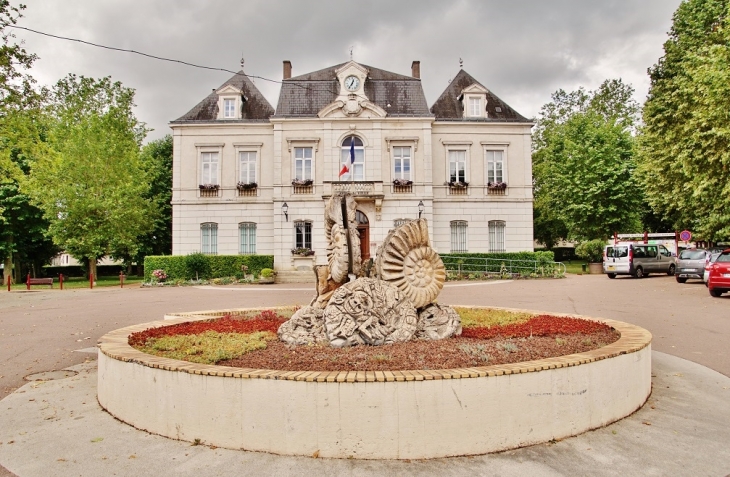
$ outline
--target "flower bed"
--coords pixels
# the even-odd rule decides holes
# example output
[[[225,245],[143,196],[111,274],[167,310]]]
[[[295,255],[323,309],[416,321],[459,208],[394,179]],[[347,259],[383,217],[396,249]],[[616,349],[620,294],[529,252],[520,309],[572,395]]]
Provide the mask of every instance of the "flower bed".
[[[141,351],[158,356],[206,364],[288,371],[359,371],[456,368],[511,363],[589,351],[617,341],[621,334],[603,323],[574,318],[511,312],[502,310],[477,310],[466,308],[456,310],[462,315],[463,329],[462,336],[438,341],[413,341],[377,347],[361,346],[349,348],[335,348],[324,345],[291,347],[275,339],[278,328],[287,318],[267,309],[251,316],[226,316],[218,319],[185,323],[148,329],[130,335],[128,343]],[[177,336],[195,336],[195,339],[172,339]]]

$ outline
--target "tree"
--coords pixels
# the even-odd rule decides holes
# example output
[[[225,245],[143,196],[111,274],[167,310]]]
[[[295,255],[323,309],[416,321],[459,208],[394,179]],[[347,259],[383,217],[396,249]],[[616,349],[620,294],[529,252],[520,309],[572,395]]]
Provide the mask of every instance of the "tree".
[[[145,255],[170,255],[172,251],[172,178],[173,144],[171,135],[167,135],[161,139],[152,141],[144,146],[141,151],[140,160],[150,186],[145,197],[149,199],[158,214],[153,219],[153,226],[152,230],[139,238],[137,255],[133,257],[125,256],[123,257],[130,267],[132,258],[139,264],[143,263]]]
[[[535,237],[549,246],[562,237],[578,240],[606,238],[617,230],[640,228],[641,194],[633,177],[634,163],[634,139],[632,132],[635,126],[638,106],[632,99],[633,89],[619,80],[607,80],[594,92],[581,89],[570,93],[560,90],[552,95],[553,101],[542,107],[534,134],[533,170],[535,193]]]
[[[650,205],[656,214],[673,222],[677,229],[692,228],[697,238],[709,241],[726,240],[730,238],[730,0],[690,0],[680,4],[674,15],[672,28],[664,48],[665,54],[649,71],[651,86],[643,111],[644,125],[640,142],[638,166],[642,184]]]
[[[131,256],[136,254],[138,238],[151,230],[156,212],[147,196],[149,188],[139,157],[139,146],[147,130],[132,113],[134,91],[106,78],[98,80],[70,75],[54,85],[49,113],[49,151],[34,162],[29,179],[25,186],[34,203],[40,207],[50,224],[49,230],[54,242],[80,261],[88,261],[90,273],[96,274],[96,262],[101,257],[119,250],[127,250]]]

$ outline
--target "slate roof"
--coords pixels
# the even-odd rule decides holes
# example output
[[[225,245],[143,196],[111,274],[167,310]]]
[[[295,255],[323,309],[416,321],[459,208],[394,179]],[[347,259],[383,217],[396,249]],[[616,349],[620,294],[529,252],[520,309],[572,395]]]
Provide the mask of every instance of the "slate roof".
[[[247,100],[243,105],[242,118],[233,120],[228,119],[219,121],[234,122],[255,122],[268,121],[269,117],[274,114],[274,109],[243,71],[241,70],[218,88],[219,89],[230,84],[243,91],[243,94]],[[212,121],[217,119],[218,111],[218,96],[214,91],[184,115],[171,123],[182,123],[192,121]]]
[[[522,122],[531,123],[532,121],[522,116],[464,70],[462,68],[446,89],[429,110],[435,115],[437,120],[444,120],[486,122]],[[487,118],[465,118],[463,115],[463,107],[462,102],[457,99],[463,90],[469,86],[476,83],[487,89]],[[497,112],[497,107],[501,110]]]
[[[432,116],[428,108],[420,79],[394,73],[365,65],[361,65],[369,70],[368,77],[364,84],[364,93],[371,102],[384,109],[390,117],[428,117]],[[303,75],[283,80],[275,117],[316,117],[318,112],[337,98],[340,88],[335,72],[346,63],[344,63]]]

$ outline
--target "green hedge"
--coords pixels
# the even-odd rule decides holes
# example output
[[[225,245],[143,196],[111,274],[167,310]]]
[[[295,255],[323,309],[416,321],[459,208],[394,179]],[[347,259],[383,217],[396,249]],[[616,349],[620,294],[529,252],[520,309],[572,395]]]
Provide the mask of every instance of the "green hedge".
[[[537,261],[537,268],[542,268],[543,273],[553,273],[554,255],[552,251],[540,251],[536,252],[486,253],[461,253],[439,254],[447,271],[476,272],[498,273],[503,271],[503,265],[508,271],[515,272],[534,270]]]
[[[273,268],[274,259],[272,255],[205,255],[209,262],[209,276],[198,276],[202,279],[229,277],[234,276],[238,278],[243,278],[242,265],[248,266],[248,274],[259,275],[262,268]],[[144,262],[144,281],[150,281],[152,271],[159,269],[164,270],[170,280],[181,279],[185,281],[196,277],[191,276],[186,265],[186,256],[182,255],[175,256],[146,256]]]

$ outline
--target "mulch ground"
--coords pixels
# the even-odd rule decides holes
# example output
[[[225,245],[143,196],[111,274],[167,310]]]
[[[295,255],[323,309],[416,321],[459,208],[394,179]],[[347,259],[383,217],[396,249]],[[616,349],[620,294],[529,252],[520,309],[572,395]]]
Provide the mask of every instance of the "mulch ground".
[[[589,333],[502,339],[480,339],[459,337],[436,341],[415,341],[374,347],[358,346],[347,348],[332,348],[328,346],[290,346],[275,340],[268,342],[266,349],[250,352],[237,359],[218,362],[217,365],[263,369],[273,369],[285,371],[375,371],[398,370],[432,370],[504,364],[561,356],[593,350],[619,340],[620,333],[612,329],[603,329]]]

